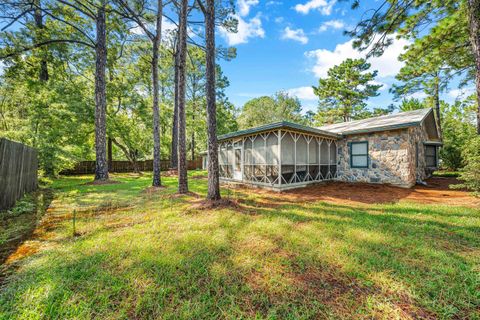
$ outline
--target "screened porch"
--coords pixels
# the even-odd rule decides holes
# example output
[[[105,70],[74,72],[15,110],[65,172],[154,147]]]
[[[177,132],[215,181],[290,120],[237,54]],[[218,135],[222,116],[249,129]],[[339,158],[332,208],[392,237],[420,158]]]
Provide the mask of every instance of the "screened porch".
[[[330,136],[285,129],[280,129],[253,134],[222,140],[219,146],[219,157],[220,177],[224,180],[237,181],[276,188],[287,188],[325,180],[330,180],[336,178],[337,170],[337,148],[336,139]]]

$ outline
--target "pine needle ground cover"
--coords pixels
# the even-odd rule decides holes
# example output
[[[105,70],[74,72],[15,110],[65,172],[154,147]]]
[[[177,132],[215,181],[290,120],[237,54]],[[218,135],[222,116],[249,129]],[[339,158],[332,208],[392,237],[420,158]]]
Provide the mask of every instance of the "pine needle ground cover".
[[[176,195],[176,177],[163,177],[165,189],[150,189],[151,175],[114,174],[117,184],[91,185],[92,176],[66,177],[53,181],[54,199],[30,239],[22,244],[6,261],[4,267],[9,273],[3,278],[0,293],[0,319],[140,319],[259,318],[282,319],[339,318],[480,318],[480,208],[474,205],[422,203],[400,197],[392,202],[373,203],[328,199],[302,198],[290,193],[281,194],[246,188],[223,188],[222,193],[232,204],[206,210],[198,204],[206,194],[207,184],[204,171],[190,172],[189,186],[192,193],[185,196]],[[362,190],[360,186],[349,191],[361,199]],[[75,211],[75,236],[72,229]]]

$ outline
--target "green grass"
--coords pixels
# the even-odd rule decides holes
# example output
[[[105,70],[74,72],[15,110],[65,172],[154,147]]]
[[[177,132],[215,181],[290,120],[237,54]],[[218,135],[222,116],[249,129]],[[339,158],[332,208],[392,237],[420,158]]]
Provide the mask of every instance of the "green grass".
[[[434,171],[433,175],[439,177],[457,177],[459,176],[461,172],[459,171],[452,171],[444,170]]]
[[[51,234],[42,241],[42,250],[18,262],[18,269],[8,278],[0,292],[0,319],[106,319],[159,318],[164,319],[241,318],[296,319],[321,318],[390,318],[423,317],[480,319],[480,209],[407,203],[362,205],[291,201],[281,195],[258,192],[254,189],[223,190],[223,196],[238,200],[239,206],[214,210],[197,210],[192,204],[197,200],[193,195],[176,197],[176,178],[163,178],[167,188],[155,193],[143,192],[150,184],[151,175],[146,174],[141,177],[118,175],[113,178],[121,184],[96,186],[86,185],[92,176],[65,177],[51,182],[56,194],[49,215],[56,217],[47,229]],[[206,196],[206,179],[189,179],[190,189],[201,197]],[[73,238],[71,214],[75,208],[77,212],[76,228],[80,236]],[[205,173],[193,171],[190,176]]]

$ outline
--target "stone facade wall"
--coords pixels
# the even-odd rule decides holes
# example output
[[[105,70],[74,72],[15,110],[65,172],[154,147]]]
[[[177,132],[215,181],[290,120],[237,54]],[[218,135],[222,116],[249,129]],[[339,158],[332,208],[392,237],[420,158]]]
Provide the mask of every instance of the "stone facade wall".
[[[414,170],[415,174],[416,182],[422,182],[433,174],[433,170],[426,167],[425,147],[423,143],[424,141],[428,141],[429,139],[425,125],[414,127],[409,128],[411,152],[414,156],[415,165]]]
[[[411,128],[388,131],[348,136],[344,139],[338,141],[338,179],[343,181],[377,183],[386,183],[406,187],[410,187],[414,185],[417,179],[416,161],[415,142],[422,138],[422,129],[418,127],[416,128]],[[350,142],[368,141],[369,157],[368,168],[351,168],[350,163],[350,154],[349,150]]]

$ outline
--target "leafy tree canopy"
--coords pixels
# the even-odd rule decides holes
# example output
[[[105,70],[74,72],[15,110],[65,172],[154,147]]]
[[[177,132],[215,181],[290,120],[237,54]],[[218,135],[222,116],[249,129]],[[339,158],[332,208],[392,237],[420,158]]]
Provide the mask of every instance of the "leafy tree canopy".
[[[379,95],[378,90],[383,86],[374,82],[378,71],[369,71],[371,65],[363,59],[347,59],[339,65],[331,68],[328,72],[327,77],[319,80],[319,85],[313,88],[315,93],[319,98],[319,105],[318,112],[315,118],[318,125],[353,120],[364,118],[372,115],[367,109],[366,99]],[[376,114],[382,114],[381,108],[373,112]]]
[[[301,124],[306,123],[306,119],[302,114],[302,107],[298,98],[292,96],[285,92],[278,92],[271,97],[267,96],[252,99],[245,104],[241,110],[238,118],[238,122],[240,129],[249,128],[269,123],[280,121],[288,121]]]

